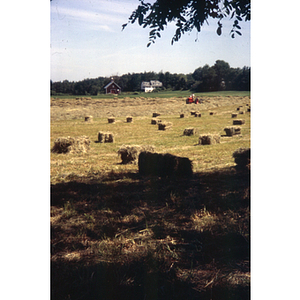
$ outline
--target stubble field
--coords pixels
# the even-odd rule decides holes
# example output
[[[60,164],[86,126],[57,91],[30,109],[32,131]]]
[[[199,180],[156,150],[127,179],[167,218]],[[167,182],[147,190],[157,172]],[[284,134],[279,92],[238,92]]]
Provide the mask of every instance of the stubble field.
[[[91,141],[90,149],[87,153],[51,154],[51,290],[53,299],[197,299],[249,299],[250,269],[249,255],[250,243],[249,221],[250,184],[249,173],[236,172],[232,152],[241,147],[250,147],[250,101],[249,97],[202,97],[205,103],[187,105],[184,98],[161,99],[157,98],[89,99],[51,99],[51,147],[57,137],[88,135]],[[137,164],[123,165],[117,151],[123,145],[153,145],[158,153],[168,153],[189,158],[193,164],[194,175],[192,179],[177,179],[139,176]],[[238,119],[245,119],[241,135],[226,137],[224,128],[232,125],[231,113],[238,113]],[[221,135],[221,143],[213,145],[198,145],[199,134],[211,133]],[[153,111],[162,114],[159,118],[173,123],[171,130],[161,131],[151,121]],[[109,131],[115,135],[115,143],[97,143],[98,131]],[[198,128],[195,136],[183,136],[183,130],[188,127]],[[93,123],[84,122],[84,116],[93,115]],[[191,116],[192,109],[201,112],[201,117]],[[114,116],[117,122],[109,124],[106,118]],[[125,123],[128,115],[133,117],[133,123]],[[178,116],[184,112],[184,119]]]

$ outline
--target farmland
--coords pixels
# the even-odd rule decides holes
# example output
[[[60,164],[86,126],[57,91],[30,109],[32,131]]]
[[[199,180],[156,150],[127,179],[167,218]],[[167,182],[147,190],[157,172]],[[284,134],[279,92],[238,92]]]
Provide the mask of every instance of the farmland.
[[[240,147],[250,147],[250,113],[246,111],[250,105],[249,95],[215,93],[199,95],[204,104],[186,104],[184,95],[170,95],[162,98],[155,95],[128,95],[106,98],[88,97],[68,98],[51,98],[51,148],[58,137],[85,135],[91,139],[90,149],[87,153],[51,154],[51,285],[52,299],[221,299],[248,299],[250,279],[249,244],[250,239],[249,224],[250,213],[249,208],[250,195],[249,176],[247,172],[237,173],[232,153]],[[128,145],[153,145],[156,152],[167,153],[188,158],[192,161],[194,174],[193,179],[181,179],[139,176],[137,164],[122,164],[117,152],[123,144]],[[242,112],[237,118],[246,120],[241,127],[241,134],[231,137],[225,136],[224,128],[233,124],[231,114]],[[220,143],[213,145],[198,145],[199,134],[217,134],[221,136]],[[159,119],[173,123],[172,129],[161,131],[151,121],[153,112],[160,113]],[[114,143],[97,143],[98,131],[113,132],[115,139]],[[183,130],[189,127],[197,128],[197,135],[183,136]],[[93,115],[93,122],[84,122],[84,116]],[[201,112],[201,118],[190,115],[193,110]],[[133,117],[133,123],[127,123],[125,118],[129,115]],[[115,123],[108,123],[107,117],[115,117]]]

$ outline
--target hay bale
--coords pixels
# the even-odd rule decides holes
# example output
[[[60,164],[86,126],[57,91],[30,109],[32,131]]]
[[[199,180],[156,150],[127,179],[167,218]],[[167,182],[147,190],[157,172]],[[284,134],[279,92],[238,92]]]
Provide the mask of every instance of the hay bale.
[[[113,117],[109,117],[108,119],[108,123],[115,123],[115,118]]]
[[[235,160],[237,170],[249,170],[250,168],[250,158],[251,160],[250,152],[250,148],[239,148],[232,155]]]
[[[232,115],[232,118],[235,118],[239,115],[236,113],[232,113],[231,117]]]
[[[131,116],[127,116],[126,119],[127,124],[128,123],[132,123],[133,121],[133,117]]]
[[[220,135],[216,134],[206,134],[204,135],[200,135],[199,138],[199,145],[211,145],[213,144],[220,143]]]
[[[197,117],[201,117],[201,113],[197,112],[196,112],[194,116]]]
[[[215,112],[209,112],[209,115],[215,115],[217,113]]]
[[[237,120],[233,120],[233,125],[241,125],[245,124],[245,120],[243,119],[235,119]]]
[[[154,118],[155,118],[161,115],[160,113],[156,112],[154,112],[152,116]]]
[[[251,108],[250,106],[247,110],[247,112],[251,112]]]
[[[191,115],[195,115],[196,111],[191,111],[191,113],[190,111]]]
[[[85,116],[85,122],[87,122],[92,123],[93,121],[93,116]]]
[[[186,128],[183,133],[183,135],[187,136],[191,136],[196,134],[197,130],[196,128],[192,127],[188,128]]]
[[[167,122],[166,121],[158,123],[158,130],[165,130],[170,129],[173,125],[173,123],[171,122]]]
[[[184,114],[182,114],[184,113],[180,114],[180,118],[184,118]]]
[[[183,157],[179,157],[169,154],[164,154],[145,152],[141,152],[139,156],[138,162],[139,170],[140,175],[147,176],[151,176],[168,177],[190,177],[193,175],[192,166],[192,162],[187,158]]]
[[[239,114],[244,114],[244,111],[240,111]]]
[[[224,128],[224,130],[227,136],[231,136],[241,134],[241,128],[237,126],[232,126],[234,127],[228,127]]]
[[[63,154],[70,153],[83,153],[87,152],[90,148],[90,140],[88,136],[73,137],[67,136],[69,137],[64,137],[58,138],[54,141],[54,145],[51,150],[52,153],[65,153]]]
[[[120,155],[121,156],[122,164],[134,163],[135,164],[137,163],[139,154],[143,151],[152,152],[154,152],[155,148],[154,146],[150,145],[122,145],[118,151],[118,155]]]
[[[114,141],[114,137],[113,133],[109,132],[105,132],[99,131],[98,134],[98,141],[101,143],[113,143]]]
[[[151,120],[151,124],[154,125],[156,125],[162,122],[160,119],[152,118]]]

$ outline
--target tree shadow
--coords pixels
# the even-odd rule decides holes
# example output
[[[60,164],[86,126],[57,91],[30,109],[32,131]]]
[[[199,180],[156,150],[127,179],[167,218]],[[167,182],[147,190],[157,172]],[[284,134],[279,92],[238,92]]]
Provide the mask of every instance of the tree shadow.
[[[232,167],[209,173],[195,173],[191,179],[144,177],[135,172],[102,174],[84,177],[67,178],[69,181],[51,185],[51,207],[59,212],[60,219],[51,225],[52,256],[51,267],[51,299],[250,299],[250,284],[230,284],[223,278],[232,278],[233,274],[249,272],[250,249],[249,236],[250,180],[250,172],[238,172]],[[107,241],[114,244],[115,250],[111,248],[99,249],[90,246],[101,241]],[[138,250],[125,255],[122,247],[127,240]],[[83,253],[78,259],[66,259],[66,253]],[[148,236],[141,234],[152,231]],[[144,246],[143,252],[137,252]],[[107,256],[110,250],[112,255]]]

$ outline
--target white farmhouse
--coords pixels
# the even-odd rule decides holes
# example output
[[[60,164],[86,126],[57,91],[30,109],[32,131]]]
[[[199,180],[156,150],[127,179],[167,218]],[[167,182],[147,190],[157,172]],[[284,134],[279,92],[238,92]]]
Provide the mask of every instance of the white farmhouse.
[[[156,80],[150,80],[149,82],[145,81],[144,80],[141,84],[141,90],[142,90],[147,93],[148,92],[152,92],[155,88],[162,87],[162,83],[160,81]]]

